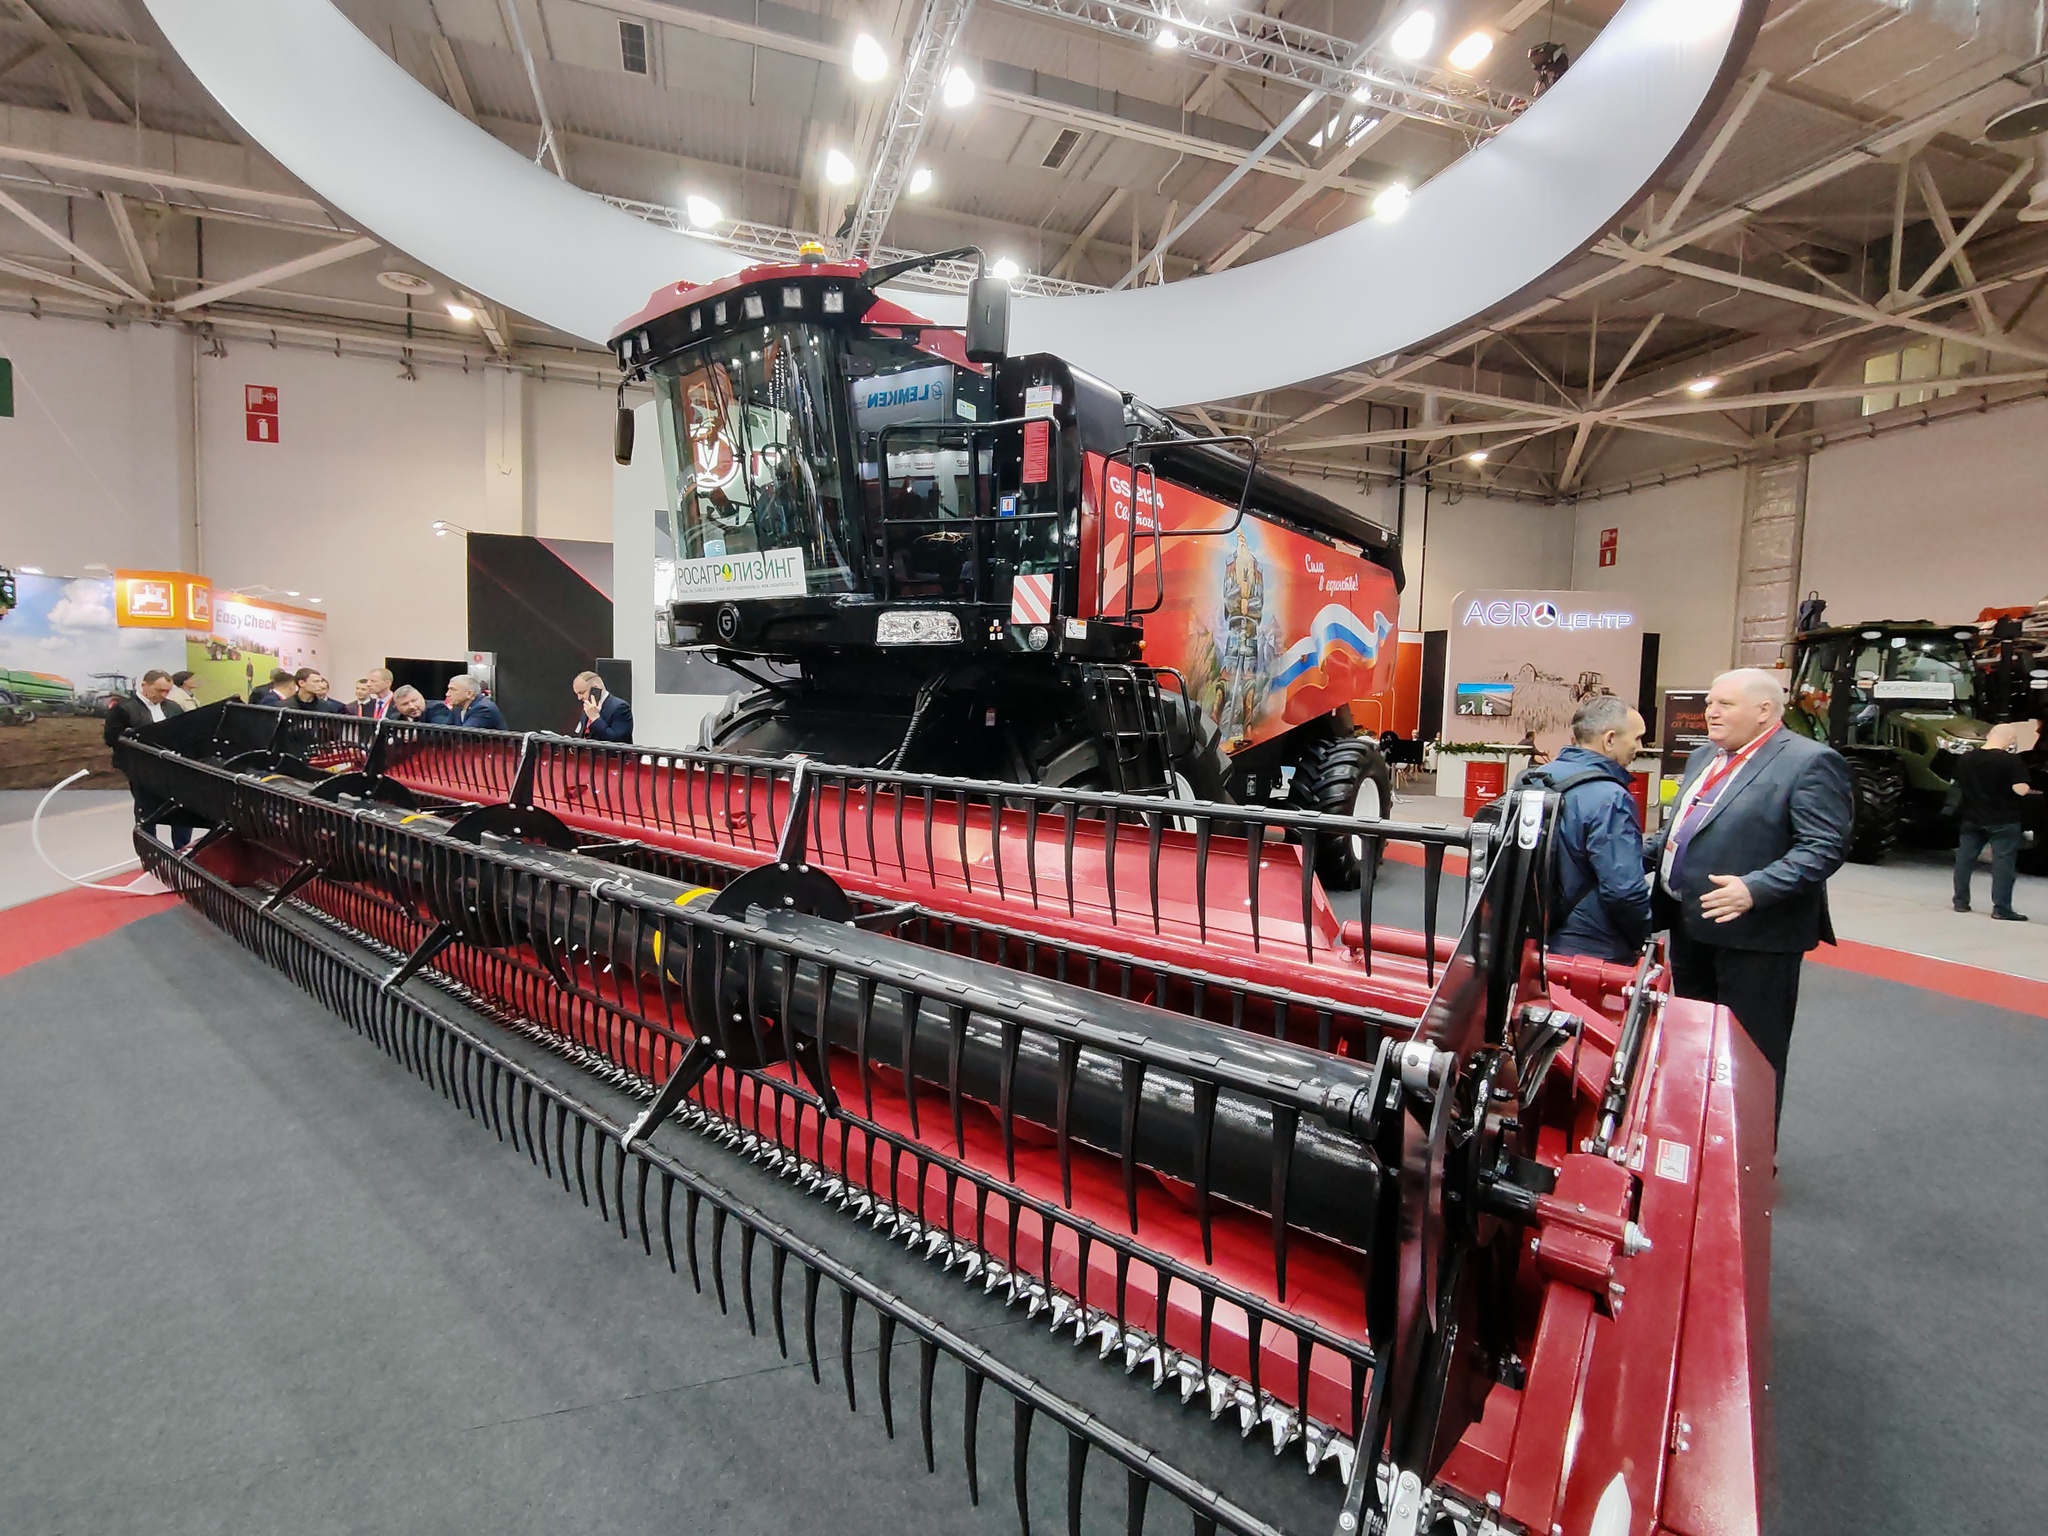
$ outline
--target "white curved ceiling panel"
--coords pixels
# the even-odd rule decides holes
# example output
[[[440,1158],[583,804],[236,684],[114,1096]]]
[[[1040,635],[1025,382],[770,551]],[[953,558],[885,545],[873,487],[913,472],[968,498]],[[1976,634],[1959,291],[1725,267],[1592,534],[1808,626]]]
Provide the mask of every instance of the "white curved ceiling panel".
[[[1277,256],[1170,285],[1098,295],[1017,299],[1011,342],[1018,351],[1052,351],[1159,406],[1173,406],[1281,387],[1415,347],[1526,291],[1611,226],[1715,108],[1754,32],[1763,0],[1628,0],[1562,80],[1490,142],[1419,189],[1398,221],[1367,220]],[[399,67],[326,0],[144,0],[167,40],[219,104],[253,138],[315,192],[391,245],[510,309],[599,344],[660,285],[722,277],[741,263],[727,248],[655,227],[559,180],[460,116]],[[959,300],[907,293],[902,301],[942,323],[960,320]]]

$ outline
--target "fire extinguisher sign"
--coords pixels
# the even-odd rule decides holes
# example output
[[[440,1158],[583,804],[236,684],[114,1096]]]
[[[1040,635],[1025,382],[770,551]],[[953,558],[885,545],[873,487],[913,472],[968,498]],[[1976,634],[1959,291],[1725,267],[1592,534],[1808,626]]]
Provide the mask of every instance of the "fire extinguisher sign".
[[[274,444],[279,442],[279,390],[274,386],[245,385],[245,433],[247,441]]]
[[[1618,528],[1600,529],[1598,566],[1602,568],[1612,568],[1618,564]]]

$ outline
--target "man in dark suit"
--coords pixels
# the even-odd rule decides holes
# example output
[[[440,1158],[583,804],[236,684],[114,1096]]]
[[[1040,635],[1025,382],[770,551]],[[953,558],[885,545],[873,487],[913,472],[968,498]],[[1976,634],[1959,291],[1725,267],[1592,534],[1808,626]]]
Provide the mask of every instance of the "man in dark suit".
[[[293,688],[281,701],[282,707],[291,710],[339,714],[347,712],[345,706],[329,697],[329,682],[316,668],[302,667],[292,676]]]
[[[572,685],[582,709],[582,717],[577,721],[572,734],[602,741],[628,743],[632,742],[634,724],[630,702],[607,691],[598,673],[586,671],[578,674]]]
[[[1855,795],[1847,763],[1833,749],[1783,727],[1784,691],[1775,675],[1748,667],[1715,678],[1704,710],[1709,741],[1689,758],[1671,820],[1649,847],[1661,920],[1669,924],[1676,993],[1727,1006],[1777,1073],[1779,1111],[1804,953],[1822,942],[1835,942],[1826,902],[1826,880],[1844,861],[1851,831]]]
[[[170,699],[172,684],[169,674],[161,669],[145,672],[133,694],[115,697],[103,721],[103,739],[110,750],[122,735],[182,713],[181,705]],[[158,806],[154,797],[146,805],[142,791],[131,784],[137,823],[142,825]],[[172,828],[171,846],[183,847],[189,836],[189,828]]]
[[[253,690],[250,696],[250,703],[257,706],[280,707],[294,690],[294,676],[291,671],[281,668],[273,668],[269,682]]]
[[[467,674],[459,674],[449,679],[444,696],[444,706],[439,712],[429,711],[426,719],[434,723],[481,729],[504,730],[508,728],[501,712],[492,700],[483,696],[476,680]]]

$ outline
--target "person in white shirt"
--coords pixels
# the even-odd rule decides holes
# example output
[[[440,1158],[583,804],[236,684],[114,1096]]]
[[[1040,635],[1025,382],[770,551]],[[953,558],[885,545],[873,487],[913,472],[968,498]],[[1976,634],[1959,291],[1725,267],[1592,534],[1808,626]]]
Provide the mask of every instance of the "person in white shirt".
[[[172,681],[169,674],[161,670],[150,670],[143,675],[133,694],[117,697],[110,707],[104,721],[103,738],[110,750],[125,733],[147,727],[183,712],[181,706],[171,699]],[[130,784],[138,824],[150,823],[160,809],[154,798],[146,804],[142,792]],[[172,828],[171,846],[183,847],[189,836],[189,828]]]

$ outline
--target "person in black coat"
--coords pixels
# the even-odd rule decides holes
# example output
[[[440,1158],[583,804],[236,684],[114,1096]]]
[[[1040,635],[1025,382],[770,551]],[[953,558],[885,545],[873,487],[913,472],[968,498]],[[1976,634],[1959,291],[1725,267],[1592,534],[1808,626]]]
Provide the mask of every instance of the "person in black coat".
[[[1827,907],[1826,882],[1847,857],[1855,796],[1848,764],[1834,749],[1783,727],[1784,689],[1772,673],[1747,667],[1723,674],[1712,683],[1705,708],[1709,742],[1690,755],[1670,821],[1649,846],[1660,919],[1669,925],[1675,989],[1679,995],[1726,1005],[1777,1073],[1779,1112],[1804,952],[1835,939]]]
[[[169,698],[172,688],[170,675],[162,670],[150,670],[143,675],[134,693],[115,697],[103,721],[103,741],[111,749],[124,734],[182,713],[181,706]],[[143,792],[131,783],[137,825],[145,824],[159,807],[155,796],[145,803]],[[183,847],[189,836],[189,828],[171,828],[172,847]]]
[[[281,707],[293,691],[294,683],[293,673],[283,668],[274,668],[271,673],[269,681],[251,692],[249,701],[252,705],[270,707]]]
[[[599,674],[586,671],[578,674],[572,685],[582,709],[582,715],[573,729],[573,735],[609,742],[630,743],[633,739],[634,722],[630,702],[607,691]]]
[[[329,697],[329,682],[318,670],[310,667],[302,667],[293,676],[293,690],[281,700],[282,707],[292,710],[338,714],[347,713],[345,706]]]

